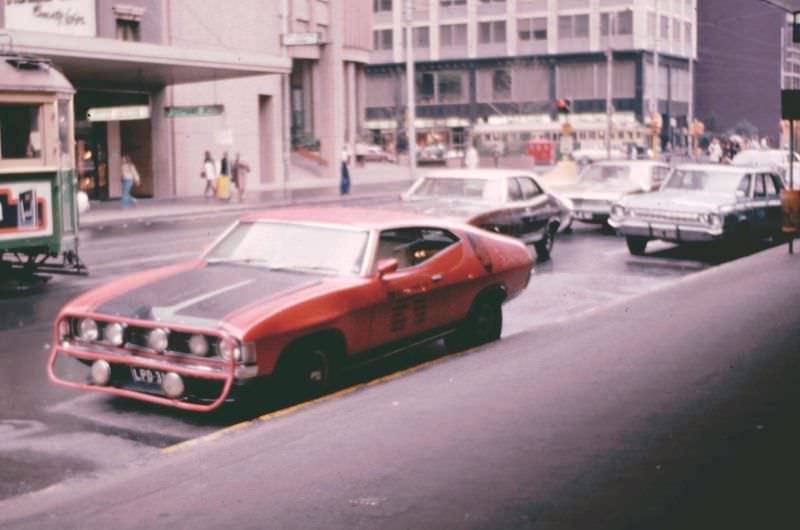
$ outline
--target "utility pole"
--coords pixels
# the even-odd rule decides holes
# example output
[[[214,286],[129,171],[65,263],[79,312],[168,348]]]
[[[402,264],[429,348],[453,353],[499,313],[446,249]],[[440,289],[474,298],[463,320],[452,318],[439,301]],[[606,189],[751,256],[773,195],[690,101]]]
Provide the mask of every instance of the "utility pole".
[[[613,112],[613,100],[612,96],[613,86],[613,41],[615,30],[616,12],[607,14],[609,18],[608,39],[608,45],[606,55],[607,60],[606,79],[606,118],[607,122],[606,143],[607,159],[611,160],[611,143]]]
[[[413,19],[413,0],[405,0],[406,62],[407,100],[407,129],[409,164],[409,174],[411,181],[415,180],[417,153],[415,120],[416,116],[415,101],[415,74],[413,52],[413,31],[412,27]]]

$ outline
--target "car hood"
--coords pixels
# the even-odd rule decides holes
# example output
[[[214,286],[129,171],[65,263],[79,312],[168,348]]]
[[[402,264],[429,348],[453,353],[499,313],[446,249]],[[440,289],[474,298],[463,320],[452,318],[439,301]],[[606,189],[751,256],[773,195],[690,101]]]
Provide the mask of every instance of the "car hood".
[[[581,183],[579,182],[568,186],[560,187],[557,191],[562,195],[574,200],[594,200],[615,201],[629,194],[643,192],[642,188],[632,183]]]
[[[442,199],[403,199],[400,208],[418,213],[438,217],[442,217],[467,222],[483,214],[487,213],[496,209],[498,205],[494,204],[469,201]]]
[[[107,297],[96,306],[95,312],[119,317],[181,325],[208,327],[218,327],[229,315],[260,300],[270,300],[319,284],[325,277],[320,275],[278,270],[272,270],[240,264],[200,262],[198,266],[156,279],[128,290],[124,279],[117,282],[119,294]]]
[[[688,192],[677,190],[667,190],[653,193],[648,193],[626,197],[621,202],[625,207],[672,211],[677,212],[702,213],[717,209],[735,203],[735,198],[728,194],[718,193]]]

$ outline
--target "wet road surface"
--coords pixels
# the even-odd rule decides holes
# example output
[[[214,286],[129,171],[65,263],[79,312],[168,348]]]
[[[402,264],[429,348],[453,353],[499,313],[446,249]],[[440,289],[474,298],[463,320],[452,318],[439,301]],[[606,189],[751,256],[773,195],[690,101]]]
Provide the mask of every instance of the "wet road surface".
[[[215,414],[200,416],[115,398],[74,392],[48,383],[45,367],[51,340],[51,324],[60,306],[77,294],[122,275],[194,257],[235,218],[220,216],[210,219],[202,219],[131,224],[106,228],[98,227],[81,232],[82,257],[92,271],[90,277],[55,277],[49,284],[28,290],[5,294],[0,303],[0,331],[4,345],[0,363],[0,453],[0,499],[42,488],[74,475],[117,467],[158,453],[158,449],[211,433],[222,427],[275,410],[283,405],[277,399],[252,409],[227,407]],[[683,277],[714,266],[720,261],[717,253],[701,248],[680,248],[653,242],[646,257],[630,257],[622,239],[593,226],[576,223],[573,233],[559,235],[551,262],[537,264],[535,275],[527,292],[506,306],[504,338],[529,330],[563,322],[580,329],[583,319],[611,304],[664,287]],[[433,344],[397,357],[354,369],[341,381],[341,387],[362,383],[444,355],[440,344]]]

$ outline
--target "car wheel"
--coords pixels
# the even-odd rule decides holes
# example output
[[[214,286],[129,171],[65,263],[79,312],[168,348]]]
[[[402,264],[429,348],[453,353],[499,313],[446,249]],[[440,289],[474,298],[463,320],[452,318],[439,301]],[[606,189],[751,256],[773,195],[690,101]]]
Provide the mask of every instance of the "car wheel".
[[[498,340],[501,334],[503,321],[501,301],[496,297],[490,297],[486,296],[478,299],[473,305],[466,319],[458,327],[454,333],[445,337],[446,348],[451,352],[456,352]]]
[[[648,239],[644,237],[630,236],[626,236],[626,242],[627,246],[630,253],[635,256],[640,256],[645,254],[646,247],[648,242]]]
[[[317,346],[310,346],[305,348],[294,348],[286,353],[287,357],[280,374],[281,383],[286,393],[293,397],[299,397],[305,399],[321,395],[330,387],[333,369],[332,356],[322,348]]]
[[[543,238],[534,244],[537,255],[538,261],[545,261],[549,259],[551,255],[554,244],[556,230],[551,225],[545,232]]]

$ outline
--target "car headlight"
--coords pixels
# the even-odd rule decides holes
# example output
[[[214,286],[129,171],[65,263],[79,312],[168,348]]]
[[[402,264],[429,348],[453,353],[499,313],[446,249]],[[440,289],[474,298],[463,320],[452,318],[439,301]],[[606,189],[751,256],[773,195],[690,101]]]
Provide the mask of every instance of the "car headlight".
[[[190,351],[193,355],[204,357],[208,355],[209,347],[207,339],[202,335],[197,334],[191,336],[188,342],[188,344]]]
[[[122,346],[124,339],[124,328],[122,324],[118,323],[111,323],[106,326],[103,333],[105,340],[111,344],[115,346]]]
[[[241,360],[241,350],[237,342],[231,339],[221,339],[218,345],[218,351],[219,355],[223,360],[228,361],[232,359],[236,360],[237,362]]]
[[[709,217],[710,216],[707,214],[702,213],[697,216],[699,222],[703,224],[710,224]]]
[[[620,218],[624,217],[626,213],[626,210],[622,205],[616,204],[612,206],[611,211],[611,215],[616,218]]]
[[[712,213],[708,215],[708,221],[710,225],[717,227],[721,226],[723,224],[723,220],[721,215],[716,213]]]
[[[99,333],[97,324],[94,320],[90,319],[82,319],[79,324],[79,335],[82,340],[87,341],[94,341],[98,339]]]
[[[162,352],[166,350],[168,346],[168,330],[161,328],[158,328],[151,330],[147,337],[147,342],[149,347],[154,350],[158,352]]]

